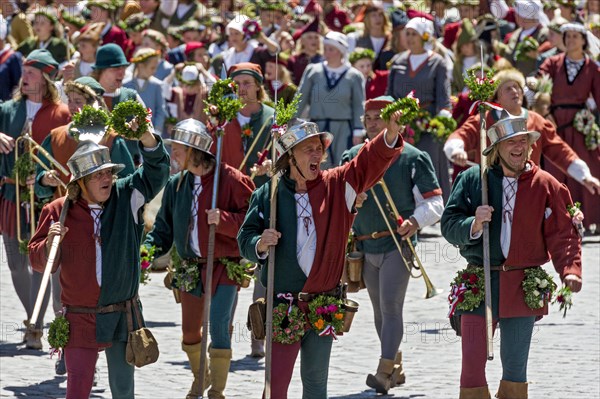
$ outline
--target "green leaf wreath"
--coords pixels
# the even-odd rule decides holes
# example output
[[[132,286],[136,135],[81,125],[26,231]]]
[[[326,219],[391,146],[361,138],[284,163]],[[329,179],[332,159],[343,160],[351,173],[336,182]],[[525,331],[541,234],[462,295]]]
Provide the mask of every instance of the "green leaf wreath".
[[[552,278],[543,268],[539,267],[529,268],[524,270],[525,276],[522,285],[525,295],[525,301],[528,307],[532,309],[539,309],[551,301],[553,294],[557,287]]]
[[[213,84],[210,92],[209,92],[207,100],[204,101],[205,105],[204,112],[208,115],[211,125],[220,128],[226,123],[231,121],[236,118],[239,111],[243,106],[243,104],[237,97],[237,84],[230,78],[223,80],[219,80]]]
[[[72,122],[69,129],[69,134],[78,142],[81,131],[89,130],[91,128],[99,131],[109,125],[110,117],[108,113],[102,109],[94,107],[90,105],[85,105],[81,110],[72,116]]]
[[[50,324],[48,334],[48,341],[51,348],[58,351],[65,348],[68,343],[69,339],[70,326],[68,321],[64,315],[58,315]]]
[[[15,161],[11,175],[12,180],[16,180],[18,174],[18,185],[25,186],[27,181],[28,177],[35,173],[36,165],[31,156],[29,152],[25,152],[20,154],[18,159]],[[28,194],[30,190],[26,190]],[[25,200],[22,196],[21,200]]]
[[[290,311],[288,303],[282,303],[273,308],[273,326],[272,341],[277,343],[286,344],[292,344],[299,341],[303,336],[305,332],[306,319],[305,315],[296,305],[292,305]]]
[[[343,330],[344,316],[345,311],[342,306],[343,304],[342,300],[332,296],[320,295],[309,303],[309,310],[308,317],[311,328],[321,335],[332,335],[334,338],[337,333],[341,333]]]
[[[398,125],[406,125],[413,121],[418,115],[420,110],[419,105],[419,100],[414,97],[414,91],[411,91],[407,96],[399,99],[385,107],[381,112],[381,117],[384,121],[389,122],[393,113],[397,111],[401,111],[402,115],[398,121],[397,120]]]
[[[150,115],[149,110],[140,103],[134,100],[127,100],[116,105],[111,114],[109,124],[117,134],[129,139],[139,140],[142,136],[148,130],[150,121]],[[135,131],[131,129],[130,124],[135,118],[139,127]]]
[[[514,58],[515,61],[524,61],[531,60],[528,53],[532,51],[536,51],[539,47],[539,43],[535,38],[528,36],[518,44],[515,49]]]
[[[291,102],[287,104],[282,101],[278,101],[276,107],[275,118],[275,122],[277,126],[283,126],[287,124],[294,116],[297,112],[298,107],[302,94],[298,90],[295,94]]]
[[[479,307],[484,298],[484,272],[483,267],[471,267],[458,271],[456,276],[451,283],[451,294],[449,298],[451,305],[456,301],[456,309],[463,311],[471,311]]]

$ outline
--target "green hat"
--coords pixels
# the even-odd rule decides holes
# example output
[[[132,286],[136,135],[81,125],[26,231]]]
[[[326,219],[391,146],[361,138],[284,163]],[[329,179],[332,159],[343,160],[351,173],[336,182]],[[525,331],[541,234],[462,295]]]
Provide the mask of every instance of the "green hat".
[[[30,66],[38,69],[45,73],[47,73],[51,79],[55,78],[58,72],[59,65],[50,52],[44,49],[38,49],[31,52],[25,60],[23,66]]]
[[[92,69],[97,70],[127,66],[130,64],[127,60],[123,51],[121,47],[113,43],[109,43],[98,48],[96,55],[96,61],[92,68]]]
[[[462,21],[460,34],[458,35],[457,42],[457,50],[460,50],[460,47],[464,44],[466,44],[477,40],[477,37],[475,29],[472,23],[468,18],[464,18]]]
[[[83,76],[73,81],[74,86],[77,87],[83,88],[84,85],[87,88],[92,90],[96,95],[101,96],[105,93],[105,89],[101,86],[97,80],[89,76]],[[67,82],[66,86],[67,85],[71,82]]]

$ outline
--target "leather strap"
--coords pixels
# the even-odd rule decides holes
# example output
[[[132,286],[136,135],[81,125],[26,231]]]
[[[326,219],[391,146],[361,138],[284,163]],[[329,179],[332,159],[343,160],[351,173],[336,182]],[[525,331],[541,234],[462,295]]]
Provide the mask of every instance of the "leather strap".
[[[133,324],[133,314],[135,313],[137,325],[140,329],[142,326],[142,322],[141,313],[137,305],[137,301],[138,297],[137,296],[130,300],[126,301],[127,316],[128,332],[134,331]]]
[[[356,236],[356,240],[361,241],[367,240],[378,239],[384,237],[391,236],[391,232],[388,230],[384,231],[371,233],[370,235],[366,235]]]
[[[332,290],[326,292],[316,293],[309,293],[301,292],[297,294],[294,294],[294,299],[295,297],[298,301],[305,302],[309,302],[321,295],[330,296],[343,297],[348,286],[340,284]]]
[[[126,302],[120,302],[122,303],[112,304],[107,306],[97,307],[86,307],[66,306],[67,312],[73,313],[88,314],[103,314],[115,312],[126,312]]]
[[[494,266],[490,266],[490,270],[493,271],[504,271],[504,272],[508,271],[525,269],[531,267],[521,267],[511,266],[504,264],[502,265]],[[477,265],[469,263],[466,268],[483,268],[483,266],[481,265]],[[530,266],[533,267],[538,267],[536,266]]]

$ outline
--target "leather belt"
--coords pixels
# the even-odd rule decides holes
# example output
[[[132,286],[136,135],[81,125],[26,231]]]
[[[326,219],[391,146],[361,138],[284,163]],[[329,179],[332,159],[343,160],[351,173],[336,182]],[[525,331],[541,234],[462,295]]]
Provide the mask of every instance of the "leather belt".
[[[105,306],[93,307],[86,307],[66,306],[67,313],[92,314],[103,314],[117,312],[127,312],[126,305],[126,301],[122,302]]]
[[[195,264],[205,264],[207,263],[207,259],[205,258],[188,258],[183,260],[186,261],[184,262]]]
[[[493,271],[506,271],[517,270],[524,269],[521,267],[512,267],[508,265],[504,264],[502,265],[494,266],[490,266],[490,270]],[[477,265],[469,263],[468,262],[467,267],[468,268],[483,268],[483,265]]]
[[[355,239],[359,241],[377,239],[384,237],[391,236],[391,232],[388,230],[384,231],[378,232],[374,232],[369,235],[364,235],[356,236]]]
[[[309,293],[301,292],[297,294],[292,294],[298,301],[305,302],[309,302],[321,295],[330,296],[334,296],[342,299],[344,295],[348,285],[341,285],[341,284],[332,290],[326,292],[316,293]]]
[[[15,184],[15,180],[11,178],[7,177],[2,177],[0,181],[0,185],[5,184]]]

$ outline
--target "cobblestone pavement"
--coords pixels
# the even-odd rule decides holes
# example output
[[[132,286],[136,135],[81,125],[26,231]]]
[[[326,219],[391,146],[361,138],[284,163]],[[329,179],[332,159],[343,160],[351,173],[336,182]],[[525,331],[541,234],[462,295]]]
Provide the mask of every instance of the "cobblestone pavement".
[[[574,306],[564,319],[556,306],[552,307],[549,316],[536,323],[529,363],[530,398],[566,398],[591,399],[600,397],[600,328],[599,276],[600,242],[597,236],[584,239],[584,284],[582,292],[574,296]],[[431,299],[423,299],[425,287],[422,279],[412,279],[408,290],[404,313],[405,329],[402,345],[407,381],[404,386],[390,390],[390,396],[398,398],[457,398],[460,367],[460,339],[455,336],[446,319],[448,285],[455,271],[465,266],[457,250],[439,236],[439,227],[426,229],[422,243],[417,249],[432,281],[446,292]],[[21,344],[24,312],[14,292],[2,244],[0,271],[0,380],[1,384],[0,397],[59,398],[65,395],[66,377],[54,375],[54,360],[50,359],[47,351],[26,350]],[[159,343],[161,352],[158,362],[136,371],[136,396],[140,398],[185,398],[192,376],[180,346],[180,309],[162,283],[163,274],[153,274],[150,283],[140,289],[146,319]],[[365,385],[366,374],[375,372],[379,355],[379,346],[374,329],[372,310],[366,291],[349,295],[360,303],[360,309],[355,317],[351,332],[338,339],[333,346],[329,380],[329,398],[372,398],[376,392]],[[264,361],[247,357],[250,350],[249,333],[245,326],[246,312],[252,296],[251,288],[240,292],[234,327],[233,346],[234,355],[226,393],[228,398],[260,398],[264,375]],[[99,362],[100,376],[98,386],[93,389],[92,398],[110,398],[105,357],[101,354]],[[490,389],[494,394],[501,376],[499,349],[496,345],[494,360],[489,363],[487,373]],[[289,392],[290,399],[301,398],[301,385],[297,366]],[[50,309],[45,321],[52,321]],[[45,340],[44,349],[49,347]]]

